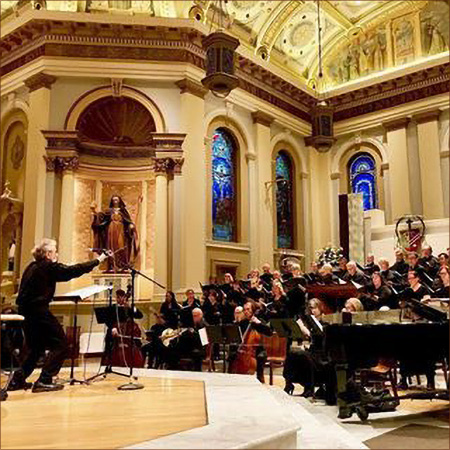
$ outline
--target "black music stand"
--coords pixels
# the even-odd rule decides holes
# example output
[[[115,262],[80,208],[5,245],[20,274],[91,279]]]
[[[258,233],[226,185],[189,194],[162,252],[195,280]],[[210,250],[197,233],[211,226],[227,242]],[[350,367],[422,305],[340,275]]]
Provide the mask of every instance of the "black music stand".
[[[87,381],[78,379],[74,377],[75,363],[75,353],[77,345],[77,324],[78,302],[83,299],[78,295],[68,295],[66,296],[59,296],[54,298],[54,301],[67,301],[72,302],[75,304],[73,320],[72,325],[73,329],[71,359],[70,376],[68,380],[62,380],[63,383],[68,383],[73,386],[75,383],[84,384],[88,384]]]
[[[112,305],[112,288],[109,292],[109,305],[106,307],[102,307],[94,308],[95,313],[98,324],[106,324],[107,330],[105,337],[105,352],[107,364],[105,367],[104,371],[90,377],[86,380],[88,383],[101,376],[105,379],[108,374],[113,374],[128,377],[128,375],[123,373],[114,371],[112,368],[112,324],[117,321],[122,322],[127,319],[127,313],[125,308],[120,308],[116,305]]]
[[[131,313],[132,329],[134,329],[134,322],[135,300],[135,281],[136,275],[139,275],[155,284],[161,288],[165,290],[166,288],[162,285],[148,276],[131,266],[128,266],[131,273]],[[131,363],[129,367],[130,371],[129,376],[129,382],[125,384],[118,387],[118,390],[137,390],[145,388],[143,385],[138,383],[134,383],[132,379],[137,380],[139,377],[133,376],[134,352],[136,351],[136,347],[135,340],[131,338],[131,348],[132,354]]]
[[[208,341],[213,344],[218,344],[222,346],[223,356],[223,373],[226,373],[226,356],[225,347],[234,344],[242,344],[242,334],[240,329],[238,325],[234,324],[227,324],[225,325],[218,325],[206,326],[206,332],[208,337]]]
[[[291,318],[275,318],[270,320],[270,323],[276,332],[278,336],[289,339],[293,340],[297,340],[301,339],[305,341],[306,337],[295,320]]]

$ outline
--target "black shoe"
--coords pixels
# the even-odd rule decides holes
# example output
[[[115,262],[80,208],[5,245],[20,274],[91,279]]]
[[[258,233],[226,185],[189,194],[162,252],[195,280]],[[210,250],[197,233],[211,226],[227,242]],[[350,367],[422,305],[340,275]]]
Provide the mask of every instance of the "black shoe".
[[[314,391],[311,389],[306,389],[301,395],[301,397],[308,398],[313,397],[314,395]]]
[[[26,390],[31,389],[34,383],[22,381],[16,381],[13,379],[9,385],[7,390],[9,391]]]
[[[293,383],[287,382],[286,383],[284,390],[288,395],[293,395],[293,392],[295,387]]]
[[[45,383],[38,381],[36,381],[33,386],[32,391],[34,393],[45,392],[58,391],[63,389],[65,385],[59,384],[49,383]]]
[[[315,393],[315,398],[317,399],[324,400],[326,396],[326,394],[325,390],[322,386],[318,388],[318,389]]]

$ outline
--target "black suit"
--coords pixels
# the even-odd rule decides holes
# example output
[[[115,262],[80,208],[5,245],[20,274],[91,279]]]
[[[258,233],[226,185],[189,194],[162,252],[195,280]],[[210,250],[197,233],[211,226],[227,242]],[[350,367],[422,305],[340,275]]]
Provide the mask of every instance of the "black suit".
[[[91,271],[100,262],[96,260],[70,266],[46,260],[36,261],[28,265],[23,274],[18,296],[16,301],[19,308],[19,314],[24,315],[25,319],[24,325],[27,344],[30,348],[30,352],[22,367],[23,373],[17,376],[22,376],[26,379],[34,370],[41,354],[46,350],[50,350],[43,366],[39,381],[47,384],[52,382],[52,378],[58,374],[68,352],[66,336],[62,327],[56,318],[49,310],[49,305],[53,298],[57,282],[69,281]]]

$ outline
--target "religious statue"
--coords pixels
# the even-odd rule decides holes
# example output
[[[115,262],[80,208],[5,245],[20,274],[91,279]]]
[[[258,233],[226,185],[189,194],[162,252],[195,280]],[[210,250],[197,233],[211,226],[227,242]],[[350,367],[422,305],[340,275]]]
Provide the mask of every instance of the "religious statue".
[[[137,230],[133,222],[124,202],[121,197],[117,195],[113,195],[110,201],[109,208],[102,212],[97,212],[97,206],[95,202],[91,205],[91,209],[93,217],[92,227],[94,235],[94,243],[93,247],[97,249],[106,249],[112,251],[113,256],[109,257],[107,271],[110,272],[123,272],[128,270],[129,266],[134,263],[139,254],[139,246]],[[139,203],[143,200],[141,196]]]

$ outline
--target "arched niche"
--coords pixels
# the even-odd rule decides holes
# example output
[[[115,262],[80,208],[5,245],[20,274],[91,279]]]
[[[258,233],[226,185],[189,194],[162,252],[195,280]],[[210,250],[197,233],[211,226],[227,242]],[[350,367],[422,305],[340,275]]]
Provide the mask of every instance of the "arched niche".
[[[91,91],[87,92],[75,101],[68,113],[65,122],[64,129],[70,131],[75,131],[81,115],[90,105],[94,104],[102,99],[112,97],[123,97],[134,100],[147,109],[153,119],[156,132],[161,133],[166,132],[166,126],[164,118],[156,103],[146,95],[138,90],[131,87],[118,85],[116,89],[112,86],[108,86],[100,87]]]

